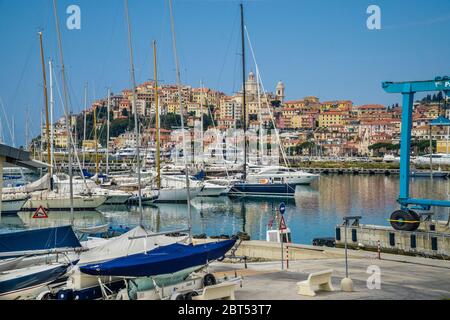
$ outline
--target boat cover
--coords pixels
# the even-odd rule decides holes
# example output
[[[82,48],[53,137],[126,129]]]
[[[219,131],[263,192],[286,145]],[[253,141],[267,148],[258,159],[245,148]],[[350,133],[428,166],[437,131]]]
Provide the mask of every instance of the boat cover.
[[[108,261],[114,259],[139,253],[147,252],[156,248],[159,246],[164,246],[185,240],[187,237],[171,237],[162,235],[158,236],[151,236],[153,234],[141,227],[137,227],[122,235],[108,240],[103,244],[82,253],[78,265],[82,265],[96,263],[102,261]],[[129,238],[142,237],[144,236],[149,236],[148,238],[132,239]]]
[[[206,265],[208,262],[222,258],[235,244],[236,239],[196,245],[174,244],[160,247],[151,251],[146,254],[142,253],[111,260],[103,263],[81,266],[80,271],[86,274],[98,276],[146,277],[173,273],[196,266]]]
[[[8,253],[13,253],[17,252],[18,256],[21,255],[31,254],[35,251],[56,249],[61,248],[81,248],[81,244],[75,235],[71,226],[64,226],[60,227],[30,230],[3,234],[0,234],[0,255]]]
[[[45,174],[43,177],[31,183],[24,185],[24,186],[8,188],[3,188],[2,192],[3,194],[24,193],[28,193],[49,189],[51,185],[51,180],[49,174]]]

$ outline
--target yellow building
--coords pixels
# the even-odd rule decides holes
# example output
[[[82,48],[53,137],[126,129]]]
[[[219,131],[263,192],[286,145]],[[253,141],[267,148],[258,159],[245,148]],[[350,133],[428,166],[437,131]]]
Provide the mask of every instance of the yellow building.
[[[441,141],[437,141],[437,153],[439,153],[450,154],[450,141],[444,140],[439,140]]]
[[[290,122],[290,127],[293,129],[297,129],[302,128],[302,121],[303,123],[302,117],[303,119],[302,115],[295,115],[291,117]]]
[[[180,114],[179,109],[180,111],[180,106],[178,102],[171,102],[173,103],[168,103],[166,104],[167,108],[167,113],[171,113]]]
[[[82,148],[86,150],[91,150],[95,149],[95,145],[96,146],[95,140],[84,140],[82,144]]]
[[[68,146],[68,137],[66,133],[64,132],[60,132],[62,133],[56,133],[58,134],[54,135],[54,143],[55,147],[60,148],[67,148]]]
[[[346,113],[345,112],[331,111],[325,111],[319,114],[319,127],[326,127],[332,125],[342,125],[344,121],[343,120],[346,115]]]

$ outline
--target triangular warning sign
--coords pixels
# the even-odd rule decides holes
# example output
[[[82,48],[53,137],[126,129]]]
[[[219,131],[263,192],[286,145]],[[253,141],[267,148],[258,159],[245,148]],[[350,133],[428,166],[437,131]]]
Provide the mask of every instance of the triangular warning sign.
[[[284,216],[282,216],[280,220],[279,230],[286,230],[287,228],[285,223]]]
[[[32,218],[35,219],[47,219],[48,217],[47,213],[43,207],[41,205],[35,212]]]

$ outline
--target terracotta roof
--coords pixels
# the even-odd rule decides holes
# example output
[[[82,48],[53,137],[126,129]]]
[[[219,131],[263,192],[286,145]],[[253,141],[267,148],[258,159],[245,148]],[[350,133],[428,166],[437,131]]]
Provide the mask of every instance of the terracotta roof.
[[[371,109],[388,109],[384,106],[379,104],[366,104],[368,105],[364,105],[357,107],[361,110],[362,108],[362,110]]]

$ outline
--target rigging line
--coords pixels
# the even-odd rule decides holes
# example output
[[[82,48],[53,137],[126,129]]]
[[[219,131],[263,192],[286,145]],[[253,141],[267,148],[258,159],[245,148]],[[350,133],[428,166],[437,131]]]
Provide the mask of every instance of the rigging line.
[[[239,14],[236,14],[235,17],[230,37],[229,38],[226,51],[223,59],[223,63],[218,76],[217,85],[217,86],[215,87],[220,88],[220,86],[222,79],[223,72],[225,68],[226,62],[229,52],[233,38],[233,35],[235,35],[235,31]]]
[[[238,52],[235,52],[234,59],[234,64],[233,71],[234,73],[232,79],[232,93],[236,93],[239,91],[238,86],[236,83],[236,78],[240,78],[240,70],[238,70],[240,62],[239,56],[242,56],[242,54]],[[237,41],[236,48],[238,48],[241,44],[241,39],[238,37],[236,37],[236,43]]]
[[[106,59],[104,59],[101,68],[99,80],[100,81],[97,82],[102,83],[105,75],[105,70],[107,65],[109,64],[111,57],[110,52],[111,54],[111,43],[112,45],[114,35],[116,30],[118,17],[119,15],[120,4],[121,3],[117,2],[117,6],[115,12],[113,20],[113,25],[106,50],[107,54],[106,55]]]
[[[159,37],[155,40],[158,40],[158,45],[161,49],[165,47],[165,39],[167,39],[163,36],[166,25],[166,21],[165,18],[167,18],[168,14],[167,6],[163,5],[161,18],[162,16],[159,32],[158,31]],[[159,82],[163,82],[159,79],[164,79],[164,72],[162,67],[161,66],[161,59],[158,59],[157,63],[158,73],[159,73],[158,78]],[[162,87],[162,84],[160,84],[160,87]]]
[[[127,22],[128,36],[129,59],[130,65],[130,77],[132,89],[132,106],[134,109],[135,137],[136,145],[137,168],[138,184],[138,199],[140,218],[140,226],[144,227],[143,226],[143,209],[142,205],[141,174],[141,169],[140,146],[141,142],[140,135],[140,131],[138,119],[136,100],[136,86],[135,73],[134,56],[131,25],[130,19],[129,12],[128,0],[124,0],[126,21]]]
[[[190,189],[190,182],[188,166],[188,160],[187,153],[185,132],[184,123],[184,111],[182,98],[181,85],[181,79],[179,61],[177,49],[176,34],[174,22],[174,18],[172,0],[169,0],[170,23],[171,27],[173,51],[176,68],[176,75],[178,91],[178,97],[180,109],[181,128],[183,141],[183,154],[185,170],[187,194],[188,216],[189,242],[192,243],[192,217],[190,197],[191,196]]]
[[[26,58],[25,63],[23,66],[23,68],[20,76],[19,81],[14,91],[10,105],[14,105],[18,92],[20,88],[25,75],[25,71],[27,70],[31,56],[31,55],[34,50],[33,50],[35,47],[35,38],[33,38],[33,40],[29,48]]]
[[[57,90],[58,96],[59,97],[61,102],[60,107],[63,111],[63,113],[67,120],[68,116],[64,107],[64,104],[62,96],[55,72],[55,68],[53,68],[52,71],[54,76],[54,80],[53,82],[55,85]],[[81,172],[81,176],[85,185],[86,189],[89,190],[82,168],[81,162],[79,158],[77,149],[78,148],[74,147],[74,152],[75,157],[80,171]],[[72,135],[69,135],[70,139],[69,145],[71,142],[73,146],[75,146],[75,143]],[[54,159],[55,163],[55,169],[56,167],[56,159]]]
[[[244,26],[244,27],[247,37],[255,65],[259,79],[259,82],[262,88],[263,93],[265,98],[267,102],[268,98],[267,93],[264,87],[259,69],[254,52],[250,37],[246,26]],[[272,112],[272,111],[267,103],[267,111],[269,112],[271,119],[272,123],[274,127],[275,134],[279,143],[279,147],[281,151],[285,164],[289,169],[289,162],[286,156],[285,151],[281,142],[281,141],[278,130],[276,126]]]
[[[2,108],[4,119],[6,121],[3,121],[7,124],[7,128],[10,136],[11,141],[13,144],[13,133],[10,125],[8,119],[5,109],[5,107],[2,99],[0,96],[0,104]]]
[[[216,134],[217,130],[216,128],[215,121],[216,121],[214,117],[209,103],[207,103],[207,106],[208,114],[211,118],[213,125],[214,131]],[[229,179],[229,173],[227,164],[224,160],[226,174],[228,179]],[[204,150],[202,150],[202,158],[204,155]],[[223,153],[222,156],[223,158]]]
[[[81,105],[80,100],[77,95],[72,84],[70,77],[67,77],[66,76],[70,91],[69,92],[69,107],[70,105],[74,105],[73,102],[75,102],[75,105],[79,106]],[[71,112],[76,112],[73,110],[71,110]],[[79,110],[75,111],[78,112],[78,111]]]

